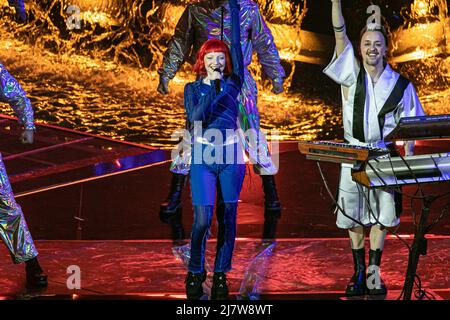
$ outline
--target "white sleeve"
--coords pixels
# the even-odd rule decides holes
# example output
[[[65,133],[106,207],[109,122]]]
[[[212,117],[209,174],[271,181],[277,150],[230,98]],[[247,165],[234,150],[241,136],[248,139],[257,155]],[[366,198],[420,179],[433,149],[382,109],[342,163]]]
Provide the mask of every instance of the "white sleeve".
[[[421,116],[425,115],[425,113],[419,99],[413,84],[411,82],[406,89],[403,96],[403,109],[401,113],[400,117],[406,117]]]
[[[404,93],[403,100],[403,110],[401,110],[400,117],[406,117],[421,116],[425,115],[425,113],[419,99],[415,89],[411,82],[406,89]],[[405,141],[404,146],[406,156],[410,156],[414,154],[414,149],[415,141]]]
[[[360,67],[355,55],[353,47],[350,40],[342,53],[338,57],[335,48],[332,60],[329,64],[323,71],[323,72],[337,83],[346,87],[349,87],[356,83]]]

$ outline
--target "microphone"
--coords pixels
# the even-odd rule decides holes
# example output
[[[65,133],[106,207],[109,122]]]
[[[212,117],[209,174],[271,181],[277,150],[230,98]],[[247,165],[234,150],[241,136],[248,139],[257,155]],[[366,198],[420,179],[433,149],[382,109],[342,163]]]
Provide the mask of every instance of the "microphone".
[[[215,86],[216,94],[220,93],[220,87],[221,87],[220,83],[220,79],[216,79],[214,80]],[[222,74],[221,70],[219,68],[215,68],[213,71],[217,72],[221,74]]]

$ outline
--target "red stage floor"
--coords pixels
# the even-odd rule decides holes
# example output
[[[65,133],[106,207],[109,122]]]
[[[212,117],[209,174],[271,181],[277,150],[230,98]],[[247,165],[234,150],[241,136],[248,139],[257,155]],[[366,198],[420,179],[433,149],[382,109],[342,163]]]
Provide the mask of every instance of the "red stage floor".
[[[7,298],[57,298],[90,297],[96,299],[110,297],[141,299],[171,299],[184,298],[184,278],[186,271],[182,261],[175,258],[170,238],[170,228],[159,221],[158,209],[169,188],[170,178],[168,167],[169,152],[47,126],[39,126],[34,146],[20,146],[14,133],[16,123],[7,117],[0,121],[1,140],[0,146],[17,199],[23,210],[40,252],[40,260],[49,274],[50,286],[41,292],[27,292],[24,286],[23,266],[13,266],[4,247],[0,248],[0,270],[4,276],[0,278],[0,296]],[[339,299],[352,272],[352,260],[346,231],[337,229],[331,209],[331,202],[324,188],[315,162],[307,160],[299,153],[296,142],[284,142],[279,145],[280,169],[276,178],[283,211],[278,230],[278,241],[272,253],[268,248],[262,253],[258,242],[262,232],[264,202],[260,179],[250,169],[245,179],[238,210],[238,238],[233,269],[229,276],[232,295],[237,298],[244,279],[253,279],[257,283],[247,284],[245,291],[263,299]],[[450,220],[448,214],[431,230],[427,256],[420,257],[419,272],[423,287],[446,299],[450,299],[449,263],[450,259]],[[390,300],[398,297],[403,284],[408,256],[406,247],[398,239],[388,239],[384,253],[382,268],[385,280],[391,291]],[[410,241],[414,228],[411,208],[419,213],[420,203],[411,204],[404,198],[404,214],[397,232]],[[449,150],[449,140],[421,141],[417,147],[417,153],[431,153]],[[66,287],[67,274],[66,270],[69,265],[78,265],[81,269],[81,289],[73,291]],[[184,193],[183,223],[188,237],[192,221],[192,213],[188,186]],[[337,184],[338,164],[324,163],[323,169],[332,189]],[[437,194],[449,191],[449,182],[425,186],[426,192]],[[448,199],[436,202],[432,208],[430,222],[438,217]],[[214,236],[217,230],[213,224],[208,257],[211,264]],[[412,195],[416,189],[407,186],[403,191]]]
[[[0,273],[7,276],[0,277],[0,299],[60,298],[69,299],[85,298],[98,299],[123,296],[139,299],[184,299],[184,281],[186,268],[179,254],[188,247],[173,247],[170,241],[146,240],[148,241],[37,241],[42,264],[48,272],[50,281],[48,288],[41,291],[30,291],[26,289],[23,271],[23,266],[10,263],[8,253],[3,247],[0,251]],[[333,238],[335,239],[282,239],[270,247],[261,247],[259,241],[251,239],[238,239],[233,262],[233,269],[228,275],[232,300],[246,297],[265,299],[338,299],[342,297],[342,291],[352,273],[352,260],[347,239]],[[418,271],[423,288],[435,294],[437,299],[447,296],[450,292],[449,262],[450,258],[450,237],[437,236],[429,239],[429,253],[421,258]],[[388,287],[392,292],[388,298],[396,299],[401,291],[407,263],[407,248],[398,240],[388,238],[383,258],[382,274]],[[68,277],[67,268],[74,265],[79,266],[81,273],[80,280],[81,290],[69,290],[66,285]],[[215,242],[211,240],[208,244],[207,251],[208,270],[213,265]],[[211,272],[206,284],[210,285]]]

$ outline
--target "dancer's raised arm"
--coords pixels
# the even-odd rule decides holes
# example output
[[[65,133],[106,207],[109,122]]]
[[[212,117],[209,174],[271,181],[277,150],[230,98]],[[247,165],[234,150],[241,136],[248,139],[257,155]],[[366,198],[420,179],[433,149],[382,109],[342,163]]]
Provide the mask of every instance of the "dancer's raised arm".
[[[336,42],[336,53],[338,57],[341,54],[345,48],[349,40],[346,33],[345,21],[342,13],[341,0],[331,0],[332,4],[332,21]]]
[[[244,79],[244,65],[243,58],[242,49],[240,41],[240,26],[239,15],[240,9],[239,5],[236,0],[230,0],[229,3],[230,4],[231,16],[232,33],[231,40],[231,52],[233,68],[233,72],[240,80],[240,85],[241,87]]]

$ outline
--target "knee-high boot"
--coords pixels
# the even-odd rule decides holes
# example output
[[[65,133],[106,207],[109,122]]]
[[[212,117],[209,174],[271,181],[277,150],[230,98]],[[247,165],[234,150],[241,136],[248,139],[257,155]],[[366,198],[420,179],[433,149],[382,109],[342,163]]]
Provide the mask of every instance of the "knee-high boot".
[[[384,282],[381,277],[380,270],[382,252],[381,248],[376,250],[369,250],[369,265],[367,275],[367,279],[366,284],[370,295],[383,295],[387,294],[387,289]]]
[[[347,286],[346,291],[346,296],[357,296],[366,294],[367,290],[366,285],[366,275],[365,252],[365,248],[359,249],[352,249],[353,258],[354,262],[354,273],[350,281]]]
[[[261,175],[265,197],[265,205],[264,218],[265,216],[263,235],[263,239],[267,239],[270,240],[275,238],[278,221],[281,215],[281,205],[278,196],[275,181],[274,175]]]
[[[186,176],[181,174],[172,173],[172,177],[170,189],[169,194],[166,200],[161,204],[160,209],[159,216],[161,221],[170,225],[172,230],[172,239],[176,242],[182,241],[185,237],[184,228],[182,222],[182,209],[181,198],[183,189],[185,184]]]

